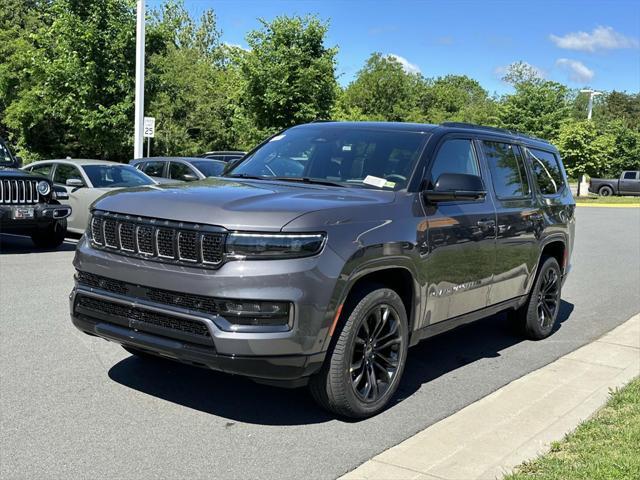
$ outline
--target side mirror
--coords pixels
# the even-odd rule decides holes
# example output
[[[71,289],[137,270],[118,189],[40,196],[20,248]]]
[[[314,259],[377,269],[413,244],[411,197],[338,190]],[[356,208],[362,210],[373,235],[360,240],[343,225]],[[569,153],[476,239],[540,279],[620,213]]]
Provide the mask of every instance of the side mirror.
[[[196,175],[192,174],[184,174],[181,179],[188,182],[198,180],[198,178]]]
[[[84,186],[84,182],[80,179],[76,178],[70,178],[68,179],[67,179],[65,184],[70,187],[79,188]]]
[[[15,157],[15,158],[17,165],[18,168],[21,168],[23,165],[23,161],[22,157],[18,156]]]
[[[483,181],[479,176],[466,174],[454,173],[443,173],[437,180],[433,190],[424,190],[423,193],[427,201],[434,203],[448,201],[471,201],[480,199],[486,197],[486,191]]]

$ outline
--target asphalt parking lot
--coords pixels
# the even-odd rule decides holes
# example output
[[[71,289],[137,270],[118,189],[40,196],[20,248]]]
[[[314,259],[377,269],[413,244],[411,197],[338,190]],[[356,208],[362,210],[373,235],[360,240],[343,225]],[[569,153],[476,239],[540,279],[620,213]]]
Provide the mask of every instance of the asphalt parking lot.
[[[284,390],[258,385],[245,379],[166,362],[149,363],[132,357],[118,346],[77,332],[69,321],[67,297],[72,287],[72,241],[56,252],[35,252],[28,239],[3,235],[0,240],[0,478],[183,478],[248,479],[260,478],[331,479],[345,473],[376,454],[519,377],[546,364],[603,334],[640,311],[640,209],[579,208],[573,271],[564,287],[560,329],[543,342],[522,341],[499,315],[421,343],[410,354],[403,382],[393,405],[379,416],[360,422],[339,421],[318,409],[305,390]]]

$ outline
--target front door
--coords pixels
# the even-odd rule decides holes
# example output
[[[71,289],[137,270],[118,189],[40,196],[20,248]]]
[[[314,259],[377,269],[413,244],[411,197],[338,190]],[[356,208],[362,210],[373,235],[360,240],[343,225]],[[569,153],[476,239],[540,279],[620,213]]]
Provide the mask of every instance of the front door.
[[[481,140],[479,143],[489,169],[491,180],[488,184],[493,187],[490,192],[494,199],[497,215],[497,228],[496,259],[493,284],[490,291],[489,304],[494,305],[526,294],[530,280],[535,273],[538,257],[538,238],[544,224],[543,214],[535,201],[525,167],[521,148],[516,145],[494,140]]]
[[[640,175],[640,172],[628,171],[623,173],[621,177],[619,182],[619,186],[620,194],[635,195],[640,194],[640,179],[638,179],[638,175]]]
[[[87,226],[88,208],[89,203],[82,202],[81,198],[83,197],[87,190],[87,186],[86,181],[77,166],[66,164],[56,164],[53,176],[53,181],[54,185],[64,188],[68,193],[69,199],[62,202],[71,206],[72,210],[71,214],[67,219],[67,226],[68,230],[78,233],[83,233]],[[77,179],[83,182],[83,187],[71,186],[67,186],[66,183],[70,179]]]
[[[426,229],[426,242],[421,242],[422,272],[427,285],[427,311],[422,327],[480,309],[486,306],[494,268],[495,256],[495,210],[490,196],[476,201],[455,201],[424,205]],[[424,188],[432,188],[440,175],[444,173],[460,173],[477,175],[485,179],[486,173],[480,165],[474,143],[471,138],[452,136],[444,139],[436,149],[433,161],[424,181]]]

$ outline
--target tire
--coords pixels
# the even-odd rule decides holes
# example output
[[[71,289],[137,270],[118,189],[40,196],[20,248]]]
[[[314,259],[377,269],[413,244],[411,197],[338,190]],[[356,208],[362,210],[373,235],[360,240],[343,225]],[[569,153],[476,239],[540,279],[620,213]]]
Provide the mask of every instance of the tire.
[[[516,323],[520,330],[528,339],[537,340],[546,338],[553,332],[558,320],[558,314],[560,307],[562,282],[561,271],[557,260],[553,257],[542,257],[534,285],[525,304],[518,309],[510,313],[510,320]]]
[[[609,186],[605,185],[606,186],[602,186],[598,191],[599,195],[605,197],[612,196],[614,192],[613,193],[613,189]]]
[[[67,232],[67,222],[65,218],[54,222],[42,229],[39,229],[31,234],[31,238],[35,246],[39,248],[57,248],[63,243]]]
[[[341,416],[352,418],[364,418],[372,416],[383,410],[397,389],[406,363],[408,344],[408,322],[404,304],[396,292],[389,288],[373,288],[352,299],[350,311],[345,311],[346,319],[336,331],[323,366],[319,372],[311,378],[309,386],[312,395],[319,405],[331,412]]]

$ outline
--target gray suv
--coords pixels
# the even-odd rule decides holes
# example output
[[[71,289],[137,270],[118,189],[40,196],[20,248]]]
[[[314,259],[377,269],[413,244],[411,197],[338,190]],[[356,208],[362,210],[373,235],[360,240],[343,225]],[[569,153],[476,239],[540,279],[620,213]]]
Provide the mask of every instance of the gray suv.
[[[396,390],[403,374],[409,347],[430,336],[504,310],[530,339],[543,339],[552,333],[557,324],[562,285],[569,271],[574,229],[574,203],[557,150],[548,142],[502,130],[463,124],[423,125],[416,124],[323,122],[292,127],[263,142],[223,177],[185,184],[144,187],[107,194],[95,203],[86,234],[78,245],[74,262],[78,275],[69,301],[74,325],[84,332],[121,344],[127,351],[144,358],[163,357],[193,365],[244,375],[259,382],[287,386],[307,385],[320,405],[340,415],[361,418],[381,412]]]

